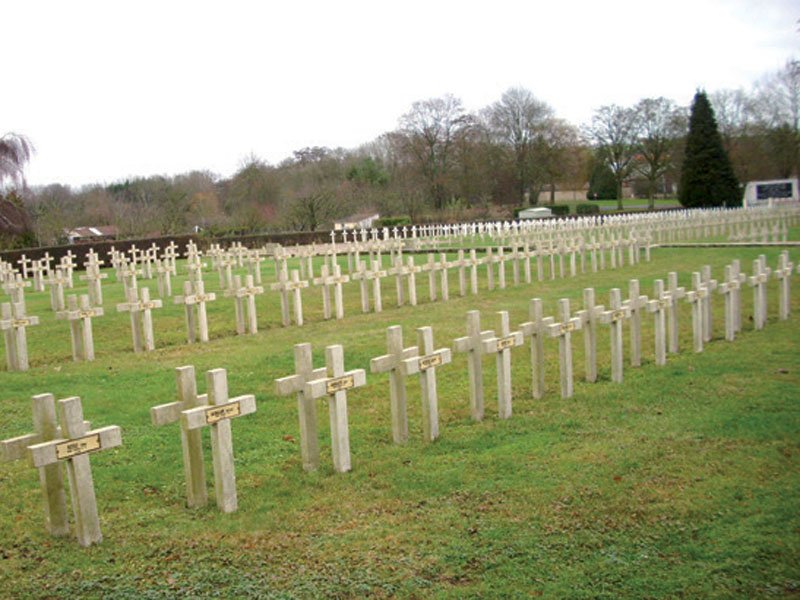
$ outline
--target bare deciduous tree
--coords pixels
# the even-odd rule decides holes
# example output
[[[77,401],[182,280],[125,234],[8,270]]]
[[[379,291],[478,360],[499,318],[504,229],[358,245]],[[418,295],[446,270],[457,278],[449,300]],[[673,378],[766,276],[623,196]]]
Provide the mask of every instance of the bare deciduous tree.
[[[539,100],[528,89],[516,87],[505,91],[499,100],[486,109],[485,118],[489,129],[492,133],[495,140],[507,149],[513,157],[516,182],[520,203],[526,198],[533,198],[535,203],[543,178],[544,173],[542,157],[536,155],[548,150],[547,129],[554,117],[554,110],[543,101]]]
[[[464,110],[461,100],[449,94],[439,98],[434,98],[413,103],[410,111],[401,117],[399,135],[395,138],[406,152],[413,160],[427,183],[428,191],[437,210],[443,208],[448,196],[448,178],[452,165],[452,150],[457,137],[463,133],[472,121]]]
[[[679,137],[687,128],[685,113],[671,100],[661,97],[641,99],[633,108],[638,122],[639,137],[637,146],[638,154],[634,170],[648,181],[648,200],[650,209],[654,208],[656,191],[658,182],[672,165],[673,151]]]
[[[617,187],[618,209],[623,209],[623,183],[631,172],[637,149],[638,125],[635,113],[632,109],[621,107],[617,105],[605,105],[596,110],[590,125],[586,128],[586,133],[596,146],[598,155],[611,170],[614,175]]]

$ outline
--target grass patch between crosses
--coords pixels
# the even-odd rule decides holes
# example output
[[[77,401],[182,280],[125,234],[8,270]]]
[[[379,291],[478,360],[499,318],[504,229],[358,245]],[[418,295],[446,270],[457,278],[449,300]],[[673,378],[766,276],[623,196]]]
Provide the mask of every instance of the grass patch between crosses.
[[[664,368],[653,365],[652,316],[643,315],[643,366],[630,369],[626,323],[624,384],[611,383],[607,327],[598,333],[598,383],[584,383],[582,334],[574,334],[575,396],[565,401],[558,396],[558,343],[545,342],[547,395],[540,401],[531,400],[528,345],[512,351],[513,418],[499,422],[496,415],[494,358],[484,358],[486,417],[482,424],[470,421],[465,355],[454,354],[453,363],[438,370],[441,438],[431,445],[422,444],[418,380],[408,379],[410,442],[404,447],[392,445],[387,376],[368,374],[368,386],[348,393],[353,472],[333,475],[325,403],[318,403],[323,467],[316,473],[303,473],[299,452],[296,401],[273,394],[273,379],[293,373],[292,344],[311,341],[315,366],[323,365],[325,344],[343,344],[346,368],[368,368],[369,358],[385,353],[385,328],[402,324],[406,345],[415,343],[414,327],[433,325],[435,347],[449,346],[465,332],[467,310],[480,309],[483,329],[498,327],[494,311],[510,310],[512,329],[526,319],[529,298],[542,297],[546,315],[555,315],[557,299],[569,296],[573,312],[581,307],[581,289],[594,286],[598,303],[608,303],[608,289],[618,286],[626,297],[628,278],[639,278],[643,294],[652,295],[652,281],[676,270],[687,287],[691,272],[711,263],[714,278],[721,279],[723,266],[737,257],[748,275],[753,258],[763,252],[774,268],[778,249],[654,249],[652,263],[513,287],[507,265],[508,289],[488,292],[482,267],[480,296],[458,297],[457,273],[451,270],[449,303],[428,303],[426,275],[417,276],[419,307],[396,308],[393,279],[384,280],[384,313],[361,315],[357,283],[345,285],[345,321],[323,322],[319,289],[303,291],[306,326],[281,328],[277,293],[258,297],[260,334],[235,337],[232,300],[221,297],[209,305],[210,343],[186,346],[182,310],[168,302],[154,313],[156,352],[133,355],[127,316],[113,312],[122,295],[119,284],[104,284],[107,316],[94,320],[96,362],[71,364],[67,325],[52,318],[46,294],[28,294],[29,313],[42,317],[42,325],[28,329],[32,371],[0,374],[0,434],[4,438],[30,431],[30,395],[82,396],[86,418],[95,426],[121,425],[124,447],[91,457],[104,542],[83,550],[71,539],[50,538],[44,531],[36,472],[23,463],[0,464],[0,595],[6,597],[172,598],[181,596],[264,597],[544,597],[602,598],[665,596],[756,597],[800,594],[800,356],[800,292],[795,274],[792,318],[778,323],[776,282],[769,281],[769,320],[765,331],[752,332],[752,289],[742,289],[744,332],[733,344],[723,341],[722,296],[714,294],[714,339],[701,355],[691,353],[690,305],[680,305],[680,355],[669,355]],[[174,367],[194,363],[203,393],[205,369],[226,367],[231,395],[256,393],[258,413],[232,422],[240,510],[225,516],[214,507],[186,510],[178,427],[151,428],[148,408],[175,399]],[[209,487],[212,481],[208,435],[204,433]],[[208,291],[219,291],[216,274],[206,275]]]

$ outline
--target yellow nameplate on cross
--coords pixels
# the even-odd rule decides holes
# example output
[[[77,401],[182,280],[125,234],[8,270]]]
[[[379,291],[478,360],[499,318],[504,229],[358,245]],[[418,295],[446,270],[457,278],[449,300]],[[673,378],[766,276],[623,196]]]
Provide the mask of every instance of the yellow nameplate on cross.
[[[29,326],[31,323],[30,319],[24,318],[22,319],[16,319],[12,320],[12,326],[16,328]]]
[[[612,313],[611,317],[611,321],[614,322],[621,320],[626,317],[625,316],[625,312],[622,310],[617,310]]]
[[[560,324],[560,332],[562,335],[564,334],[573,332],[575,329],[575,324],[572,322],[566,322],[568,323],[564,323]]]
[[[431,368],[438,366],[442,364],[442,360],[441,355],[437,354],[432,355],[420,358],[418,363],[420,371],[424,371]]]
[[[509,336],[509,337],[498,339],[497,344],[497,352],[513,347],[515,339],[514,336]]]
[[[56,456],[58,460],[62,460],[101,449],[100,434],[93,434],[80,438],[73,439],[62,443],[57,444],[55,448],[56,452]]]
[[[329,380],[326,384],[326,390],[328,395],[334,394],[340,391],[346,390],[354,387],[354,378],[352,375],[349,375]]]
[[[236,402],[225,405],[210,407],[205,412],[206,424],[214,424],[220,421],[232,418],[241,415],[240,402]]]

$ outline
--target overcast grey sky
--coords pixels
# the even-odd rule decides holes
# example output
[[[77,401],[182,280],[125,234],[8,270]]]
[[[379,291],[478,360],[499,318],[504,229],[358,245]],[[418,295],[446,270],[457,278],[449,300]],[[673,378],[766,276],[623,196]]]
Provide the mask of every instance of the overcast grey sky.
[[[353,148],[391,130],[414,101],[451,93],[461,98],[468,110],[477,110],[494,101],[510,86],[523,86],[552,105],[558,115],[580,125],[588,120],[596,107],[611,103],[629,105],[643,97],[666,96],[687,105],[696,89],[749,88],[758,78],[783,66],[789,58],[800,57],[800,1],[683,0],[525,1],[353,0],[273,2],[83,1],[0,0],[4,84],[0,99],[0,134],[12,131],[30,136],[38,151],[26,171],[29,184],[113,182],[129,176],[178,173],[201,168],[229,177],[251,152],[274,164],[306,145]]]

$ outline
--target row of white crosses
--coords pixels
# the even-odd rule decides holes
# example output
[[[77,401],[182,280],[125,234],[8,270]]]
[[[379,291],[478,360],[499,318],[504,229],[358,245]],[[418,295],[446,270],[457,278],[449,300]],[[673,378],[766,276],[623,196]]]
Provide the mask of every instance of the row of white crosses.
[[[507,255],[500,249],[494,255],[490,248],[485,257],[478,259],[475,250],[466,258],[461,250],[456,261],[448,261],[443,253],[436,262],[431,254],[423,267],[416,266],[410,256],[404,265],[399,251],[395,254],[396,267],[388,271],[381,270],[373,258],[373,269],[366,272],[363,262],[357,260],[359,269],[352,279],[360,282],[362,310],[369,311],[369,282],[372,282],[373,306],[376,311],[382,310],[380,279],[384,276],[394,275],[396,279],[398,304],[403,304],[406,298],[404,280],[408,287],[407,297],[413,306],[417,302],[415,273],[428,270],[429,294],[432,300],[438,297],[436,271],[440,274],[441,298],[449,299],[448,268],[457,268],[459,272],[459,293],[465,296],[467,288],[465,270],[470,268],[470,286],[473,294],[477,292],[478,266],[485,263],[489,288],[494,288],[496,263],[500,288],[505,286],[505,259],[513,260],[515,282],[519,276],[519,262],[524,259],[526,282],[530,276],[530,258],[536,255],[538,275],[542,277],[542,251],[530,251],[526,245],[522,253],[517,250]],[[136,269],[122,261],[120,271],[125,287],[126,302],[119,305],[117,310],[131,312],[134,351],[154,349],[151,310],[160,306],[160,302],[149,300],[149,291],[137,289]],[[204,293],[198,253],[190,247],[189,260],[190,281],[185,284],[184,295],[175,297],[175,304],[185,304],[188,342],[196,341],[195,328],[200,328],[200,341],[208,341],[208,329],[205,302],[214,300],[216,295]],[[76,316],[75,300],[71,299],[69,311],[65,305],[62,287],[67,284],[59,269],[55,269],[51,290],[51,301],[56,308],[58,317],[70,320],[73,343],[73,359],[78,360],[92,360],[93,348],[82,349],[75,334],[76,319],[82,318],[84,326],[84,338],[91,338],[89,318],[102,315],[102,309],[93,312],[82,302],[80,317]],[[237,333],[255,333],[257,329],[255,295],[263,293],[263,288],[254,284],[248,275],[243,286],[237,277],[225,293],[235,300]],[[270,286],[281,293],[282,324],[291,324],[290,299],[293,306],[295,323],[303,325],[302,292],[309,282],[301,280],[297,270],[291,271],[291,280],[285,268],[279,272],[279,282]],[[320,277],[313,281],[322,288],[325,319],[332,317],[330,288],[334,288],[335,318],[343,319],[342,285],[352,278],[341,274],[338,264],[332,263],[334,274],[329,276],[327,263]],[[705,311],[703,341],[708,341],[711,327],[710,303],[704,299],[717,286],[708,273],[703,273],[704,289],[688,297]],[[103,301],[99,287],[99,259],[91,252],[86,263],[89,285],[89,305],[98,305]],[[631,311],[634,331],[639,328],[645,298],[632,289],[627,304]],[[24,299],[21,286],[11,282],[7,284],[7,292],[17,294],[16,298],[23,302],[22,310],[17,309],[19,323],[24,322]],[[632,338],[631,361],[638,366],[640,351],[636,346],[639,336],[635,334]],[[766,279],[770,273],[761,260],[765,275],[754,274],[755,279]],[[755,320],[757,328],[763,326],[764,318],[758,311]],[[670,326],[669,342],[674,347],[675,329]],[[785,276],[783,288],[788,289],[789,278]],[[551,265],[551,276],[555,276],[555,267]],[[782,292],[781,298],[787,298],[787,292]],[[550,253],[551,264],[554,255]]]

